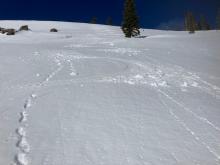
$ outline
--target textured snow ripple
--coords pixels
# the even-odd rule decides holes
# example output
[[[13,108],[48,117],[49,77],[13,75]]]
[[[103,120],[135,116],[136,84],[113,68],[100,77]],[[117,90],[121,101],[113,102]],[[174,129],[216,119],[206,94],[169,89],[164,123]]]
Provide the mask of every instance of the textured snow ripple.
[[[66,48],[92,48],[93,46],[92,45],[78,44],[72,44],[64,46]]]
[[[130,55],[131,56],[139,55],[141,52],[142,51],[134,49],[128,48],[113,48],[111,49],[99,49],[96,51],[101,51],[107,53],[109,52],[110,53],[126,54]]]
[[[41,53],[37,51],[33,53],[35,56],[39,56],[40,54]]]
[[[103,79],[99,82],[106,82],[119,83],[123,83],[131,85],[148,85],[154,87],[168,87],[168,86],[167,82],[159,79],[150,78],[144,75],[142,75],[136,74],[138,75],[121,76],[111,77],[107,77],[101,78]]]
[[[76,76],[77,74],[75,69],[73,65],[73,62],[69,59],[66,61],[69,63],[70,67],[70,76]]]

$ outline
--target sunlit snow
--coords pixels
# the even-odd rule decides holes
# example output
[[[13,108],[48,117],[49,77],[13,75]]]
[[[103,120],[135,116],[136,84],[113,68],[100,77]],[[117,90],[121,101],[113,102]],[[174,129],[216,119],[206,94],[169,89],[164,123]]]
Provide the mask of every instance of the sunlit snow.
[[[0,27],[18,28],[22,25],[29,25],[30,31],[17,32],[15,36],[0,35],[0,165],[152,165],[220,165],[220,35],[220,31],[207,31],[190,34],[186,32],[181,32],[150,30],[140,30],[145,38],[139,38],[125,39],[119,27],[73,23],[29,21],[0,21]],[[59,33],[49,33],[50,28],[57,28]]]

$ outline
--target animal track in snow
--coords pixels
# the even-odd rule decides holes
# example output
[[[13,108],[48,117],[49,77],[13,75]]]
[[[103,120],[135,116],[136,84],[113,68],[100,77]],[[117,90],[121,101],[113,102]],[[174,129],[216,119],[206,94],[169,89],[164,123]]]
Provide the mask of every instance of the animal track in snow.
[[[22,153],[18,153],[20,154],[16,155],[15,160],[16,165],[28,165],[29,162],[27,157],[26,154]]]
[[[18,165],[28,165],[28,160],[27,155],[30,151],[30,146],[28,142],[27,143],[26,134],[26,129],[23,127],[19,127],[16,132],[17,132],[18,136],[18,140],[16,146],[18,149],[19,147],[19,153],[16,155],[15,160],[15,164]]]
[[[61,67],[58,67],[55,71],[48,75],[46,79],[40,84],[43,85],[48,82],[60,71],[62,71],[60,70],[64,67],[63,66],[59,66]]]
[[[16,132],[17,132],[18,135],[22,137],[25,136],[26,136],[26,132],[24,128],[23,127],[19,127]]]
[[[40,83],[40,86],[44,85],[52,79],[58,72],[62,70],[63,66],[62,67],[61,60],[59,58],[64,56],[60,53],[57,53],[57,55],[54,59],[55,63],[57,64],[58,68],[53,71],[53,72],[48,75],[44,81]]]
[[[31,107],[31,99],[29,98],[25,101],[24,105],[24,109],[26,109],[30,107]]]
[[[29,153],[30,151],[30,147],[25,136],[21,136],[17,144],[17,147],[24,153]]]
[[[18,149],[19,147],[19,153],[16,155],[15,160],[15,164],[18,165],[28,165],[29,162],[28,161],[27,155],[30,151],[30,146],[27,140],[26,134],[27,136],[26,127],[24,124],[28,122],[28,110],[32,105],[33,100],[37,97],[37,95],[33,93],[29,97],[25,102],[23,108],[24,108],[22,112],[20,114],[20,118],[19,120],[20,126],[16,131],[16,132],[18,136],[18,140],[16,146]]]
[[[31,162],[29,162],[27,154],[30,152],[30,145],[27,140],[27,134],[26,130],[28,119],[28,111],[31,106],[35,98],[36,100],[37,96],[35,93],[32,93],[25,101],[23,106],[23,110],[24,111],[20,112],[20,116],[19,120],[20,126],[21,127],[17,128],[16,132],[18,136],[18,140],[16,146],[19,150],[18,154],[15,157],[14,164],[17,165],[27,165]],[[58,67],[58,68],[50,74],[48,76],[45,80],[38,85],[38,87],[40,87],[51,80],[62,68],[61,61],[60,63],[59,57],[62,55],[58,54],[56,58],[54,60],[56,63]],[[39,73],[38,75],[40,75]]]
[[[28,113],[25,111],[24,111],[20,113],[20,117],[21,116],[19,120],[20,124],[22,122],[26,122],[27,121]]]

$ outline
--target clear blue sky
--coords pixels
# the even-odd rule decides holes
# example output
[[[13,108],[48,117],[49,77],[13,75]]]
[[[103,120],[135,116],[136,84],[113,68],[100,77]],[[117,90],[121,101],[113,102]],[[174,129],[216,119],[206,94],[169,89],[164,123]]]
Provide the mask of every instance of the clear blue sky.
[[[105,23],[106,17],[111,16],[115,25],[120,25],[121,23],[124,0],[0,0],[0,19],[4,20],[7,19],[23,20],[27,19],[34,20],[53,20],[68,21],[89,22],[92,17],[95,16],[98,18],[98,23]],[[139,14],[141,25],[143,27],[150,28],[154,28],[162,23],[167,22],[174,20],[183,20],[184,12],[190,10],[194,12],[198,17],[201,14],[205,15],[212,25],[214,25],[217,9],[220,5],[220,0],[136,0],[138,14]]]

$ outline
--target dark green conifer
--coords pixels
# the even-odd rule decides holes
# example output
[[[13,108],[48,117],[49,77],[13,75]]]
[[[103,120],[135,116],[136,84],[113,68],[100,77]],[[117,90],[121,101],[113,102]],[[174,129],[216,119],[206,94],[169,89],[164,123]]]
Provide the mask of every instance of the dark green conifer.
[[[106,21],[106,25],[113,25],[113,22],[111,17],[108,17]]]
[[[219,8],[217,13],[216,22],[216,29],[219,30],[220,30],[220,8]]]
[[[190,32],[188,33],[194,33],[195,31],[195,29],[196,31],[198,27],[193,14],[192,12],[187,12],[185,16],[185,30],[188,31]]]
[[[124,33],[126,35],[124,36],[129,38],[134,37],[140,35],[139,26],[139,22],[135,7],[135,3],[134,0],[127,0],[125,1],[124,12],[122,26],[122,30]]]
[[[93,17],[90,22],[90,23],[95,24],[97,24],[97,17]]]
[[[206,20],[206,18],[202,15],[201,14],[200,19],[198,25],[198,30],[210,30],[210,26]]]

